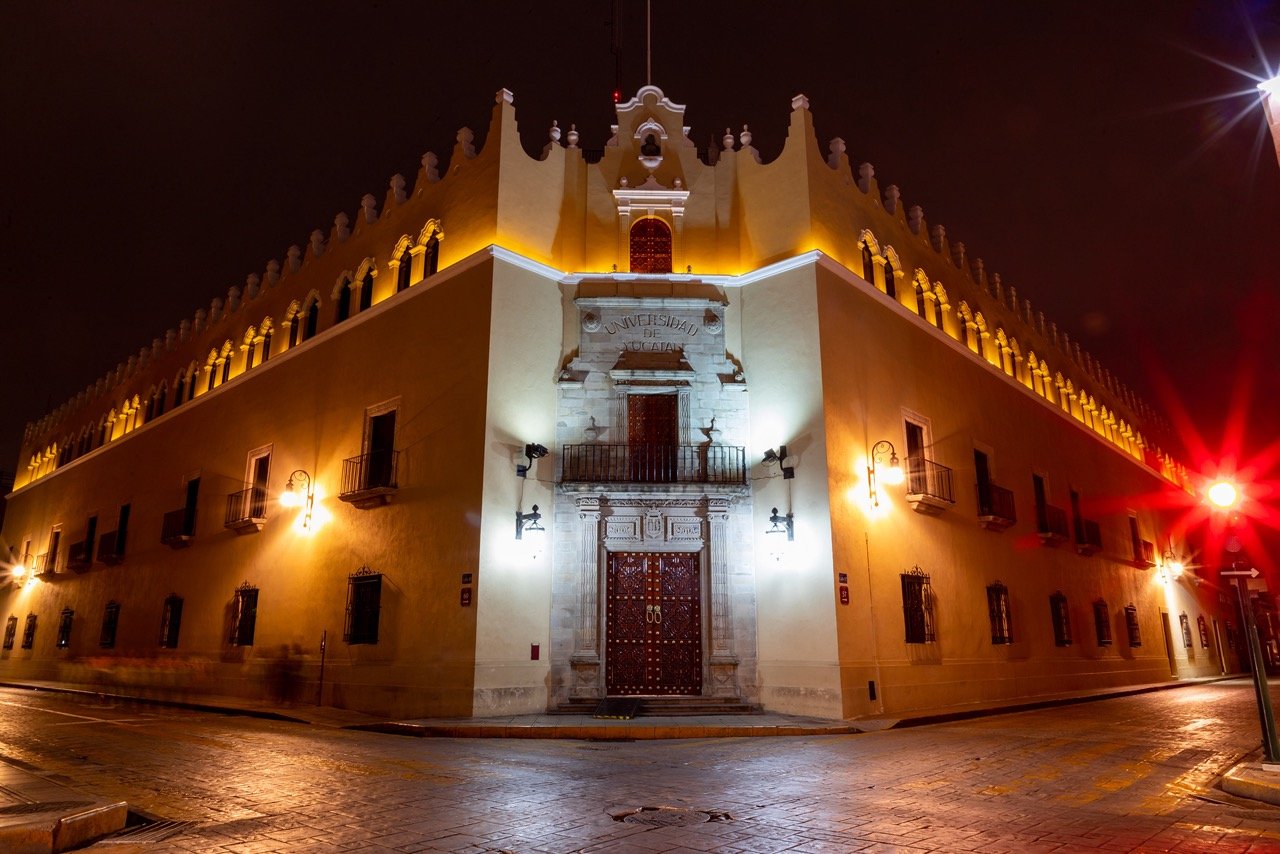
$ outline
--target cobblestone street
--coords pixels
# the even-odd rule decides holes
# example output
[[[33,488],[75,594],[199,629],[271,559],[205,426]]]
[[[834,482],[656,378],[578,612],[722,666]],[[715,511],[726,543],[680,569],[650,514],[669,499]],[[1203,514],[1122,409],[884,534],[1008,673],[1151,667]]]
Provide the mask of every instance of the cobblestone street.
[[[1280,851],[1280,808],[1238,800],[1211,787],[1217,775],[1258,745],[1257,711],[1249,682],[1233,681],[975,720],[849,736],[717,739],[612,743],[545,740],[417,739],[136,705],[112,705],[23,690],[0,690],[0,760],[27,767],[96,796],[128,801],[132,809],[157,818],[194,822],[165,841],[131,846],[101,843],[89,850],[237,852],[288,851],[628,852],[1087,851]]]

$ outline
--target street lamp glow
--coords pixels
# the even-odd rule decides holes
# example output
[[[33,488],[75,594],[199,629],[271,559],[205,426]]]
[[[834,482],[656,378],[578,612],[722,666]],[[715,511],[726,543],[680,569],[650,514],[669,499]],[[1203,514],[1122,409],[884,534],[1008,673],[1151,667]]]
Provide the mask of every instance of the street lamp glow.
[[[1236,486],[1231,481],[1221,480],[1212,484],[1208,489],[1207,496],[1211,503],[1220,508],[1227,509],[1232,507],[1238,502],[1239,492]]]
[[[1280,75],[1268,80],[1258,83],[1257,88],[1267,95],[1275,95],[1280,94]]]
[[[11,572],[13,580],[17,580],[22,579],[25,575],[27,571],[25,566],[21,563],[17,563],[12,566]]]

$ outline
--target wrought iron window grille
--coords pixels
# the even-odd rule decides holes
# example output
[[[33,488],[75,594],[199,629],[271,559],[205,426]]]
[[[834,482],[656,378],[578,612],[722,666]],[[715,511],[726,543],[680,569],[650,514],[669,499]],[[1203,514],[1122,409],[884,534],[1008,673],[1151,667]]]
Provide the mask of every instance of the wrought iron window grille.
[[[1005,645],[1013,643],[1011,624],[1011,616],[1008,587],[998,580],[993,584],[987,587],[987,594],[992,641],[992,645]]]
[[[1106,601],[1100,598],[1093,603],[1093,608],[1097,645],[1102,646],[1110,646],[1112,642],[1112,633],[1110,623],[1109,610]]]
[[[257,606],[259,589],[246,580],[233,593],[231,631],[229,640],[232,646],[252,646],[254,642]]]
[[[1201,648],[1208,649],[1210,646],[1209,632],[1205,618],[1202,615],[1197,617],[1197,625]]]
[[[935,642],[936,638],[934,627],[934,598],[929,576],[918,565],[901,575],[906,643],[919,644]]]
[[[1128,634],[1128,643],[1131,648],[1141,646],[1141,636],[1136,607],[1131,603],[1124,608],[1125,614],[1126,627]]]
[[[378,640],[381,592],[383,575],[364,566],[349,576],[348,593],[344,641],[350,645],[365,644],[376,644]]]
[[[1055,645],[1061,647],[1072,646],[1072,638],[1067,598],[1060,590],[1050,596],[1051,616],[1055,639]]]
[[[74,616],[74,611],[69,608],[64,608],[60,614],[56,643],[57,649],[64,649],[69,647],[71,632]]]
[[[115,648],[120,609],[120,603],[111,600],[105,607],[99,642],[99,646],[106,649]]]
[[[183,606],[183,598],[171,593],[164,601],[159,642],[160,648],[176,649],[178,644]]]

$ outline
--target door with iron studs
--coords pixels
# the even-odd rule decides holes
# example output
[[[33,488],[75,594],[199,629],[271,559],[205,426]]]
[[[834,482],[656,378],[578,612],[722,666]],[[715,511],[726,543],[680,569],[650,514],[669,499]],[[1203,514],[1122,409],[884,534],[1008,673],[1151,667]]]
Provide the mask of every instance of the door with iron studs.
[[[610,553],[606,581],[606,688],[608,695],[700,695],[702,689],[700,573],[697,553]]]

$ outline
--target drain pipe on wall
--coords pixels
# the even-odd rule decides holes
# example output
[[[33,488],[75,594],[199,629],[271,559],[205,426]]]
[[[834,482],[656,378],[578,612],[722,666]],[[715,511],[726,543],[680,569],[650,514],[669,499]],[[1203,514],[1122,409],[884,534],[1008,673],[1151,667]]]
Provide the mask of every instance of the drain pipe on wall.
[[[871,559],[869,541],[869,533],[864,530],[864,542],[868,583],[868,607],[870,616],[871,636],[875,666],[876,690],[877,713],[884,715],[883,686],[881,675],[881,669],[878,652],[878,645],[871,568]]]
[[[320,642],[320,663],[316,702],[317,707],[323,705],[322,701],[327,639],[327,629],[322,630],[322,636]]]

